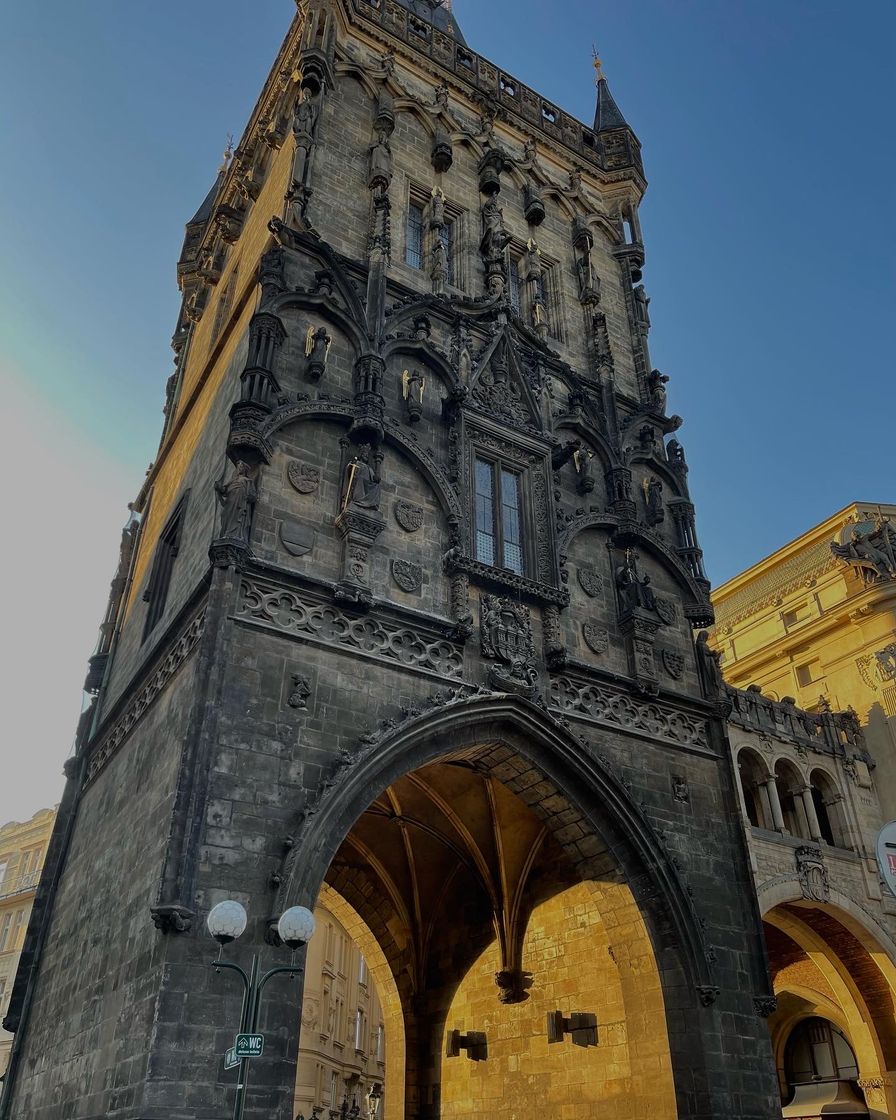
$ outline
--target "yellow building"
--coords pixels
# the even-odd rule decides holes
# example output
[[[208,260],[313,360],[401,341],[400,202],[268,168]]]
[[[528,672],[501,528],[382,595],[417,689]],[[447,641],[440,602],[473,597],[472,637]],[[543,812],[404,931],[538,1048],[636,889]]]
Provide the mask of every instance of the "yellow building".
[[[39,810],[27,823],[12,822],[0,827],[0,1022],[5,1014],[26,932],[29,918],[55,817],[55,811],[51,809]],[[13,1036],[0,1027],[0,1077],[5,1072]]]
[[[356,1107],[364,1118],[381,1113],[385,1068],[385,1028],[384,1015],[368,963],[346,928],[331,911],[321,904],[315,908],[316,932],[308,945],[300,1043],[295,1094],[295,1114],[307,1117],[339,1114],[345,1104],[349,1111]],[[348,907],[333,893],[332,898],[348,922],[353,920]]]
[[[896,547],[896,506],[855,502],[718,588],[712,596],[717,620],[711,639],[722,655],[723,672],[728,683],[738,688],[760,687],[762,695],[777,701],[793,697],[797,706],[813,712],[854,710],[864,731],[866,745],[876,765],[874,778],[882,810],[887,819],[896,817]]]
[[[720,587],[713,597],[717,622],[710,639],[722,654],[729,708],[728,735],[739,784],[743,819],[764,932],[774,996],[765,1006],[781,1088],[782,1114],[786,1118],[852,1115],[880,1119],[896,1116],[896,1022],[893,1011],[896,988],[896,901],[881,881],[874,850],[881,822],[896,816],[896,537],[890,521],[896,509],[856,502]]]

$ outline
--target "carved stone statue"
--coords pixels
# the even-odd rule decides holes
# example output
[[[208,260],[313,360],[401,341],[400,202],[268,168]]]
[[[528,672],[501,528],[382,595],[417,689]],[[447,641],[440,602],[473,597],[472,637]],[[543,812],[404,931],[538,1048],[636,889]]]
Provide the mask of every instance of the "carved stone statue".
[[[493,195],[484,204],[482,208],[482,236],[480,246],[480,253],[487,259],[498,257],[502,254],[510,239],[509,235],[504,224],[503,213],[496,199]]]
[[[379,510],[381,494],[381,484],[369,464],[369,447],[360,449],[360,454],[352,458],[347,466],[342,507],[343,511],[349,507],[371,510]]]
[[[860,570],[866,583],[872,583],[896,579],[896,533],[887,518],[878,517],[872,525],[865,523],[850,531],[848,540],[844,543],[831,542],[831,551],[841,561]]]
[[[449,265],[447,248],[441,237],[437,236],[434,240],[431,256],[432,260],[430,275],[434,293],[439,294],[443,291],[449,275]]]
[[[444,192],[438,186],[432,187],[429,220],[429,225],[431,229],[441,229],[445,223],[445,197]]]
[[[684,449],[678,440],[674,439],[670,439],[666,447],[668,461],[675,467],[686,467],[686,462]]]
[[[295,183],[303,186],[307,185],[310,168],[310,159],[315,137],[315,131],[318,114],[318,103],[307,88],[302,90],[294,112],[292,126],[296,147],[293,171],[293,179]]]
[[[709,699],[721,695],[724,688],[724,680],[721,669],[721,655],[708,645],[709,633],[703,629],[698,635],[695,645],[698,667],[705,693]]]
[[[417,369],[412,370],[404,370],[402,376],[402,393],[405,401],[408,421],[413,424],[420,420],[422,413],[422,406],[425,388],[425,379]]]
[[[648,332],[650,328],[650,321],[648,307],[650,300],[647,295],[643,284],[639,284],[633,288],[633,295],[635,322],[637,327],[644,333]]]
[[[627,610],[641,608],[655,611],[656,605],[656,600],[650,584],[650,577],[646,575],[641,577],[638,571],[636,556],[631,549],[626,549],[624,563],[616,568],[616,581],[623,607]]]
[[[575,260],[579,283],[579,290],[580,298],[584,297],[594,289],[593,279],[594,281],[593,269],[590,252],[585,252]]]
[[[526,281],[537,284],[543,278],[543,268],[541,260],[541,253],[534,239],[530,238],[527,242],[526,251],[524,261],[524,273]]]
[[[328,354],[332,340],[325,327],[321,326],[316,329],[309,325],[306,334],[305,350],[306,360],[306,376],[313,381],[319,381],[325,371]]]
[[[225,484],[215,481],[215,491],[222,506],[220,538],[248,543],[252,512],[257,498],[257,487],[252,477],[250,465],[242,460],[237,460],[231,479]]]
[[[388,191],[392,177],[392,154],[387,136],[384,132],[380,132],[377,141],[369,148],[369,161],[368,188],[378,196],[382,196]]]
[[[647,521],[650,526],[654,526],[664,521],[665,517],[665,512],[663,504],[663,490],[662,483],[656,477],[651,477],[649,480],[645,480],[643,488],[646,508]]]
[[[669,381],[669,377],[654,368],[648,376],[648,390],[653,411],[662,416],[666,416],[667,396],[665,386]]]
[[[572,457],[578,476],[576,487],[577,492],[584,495],[594,490],[595,483],[593,476],[592,462],[594,458],[594,452],[589,449],[579,449],[574,452]]]

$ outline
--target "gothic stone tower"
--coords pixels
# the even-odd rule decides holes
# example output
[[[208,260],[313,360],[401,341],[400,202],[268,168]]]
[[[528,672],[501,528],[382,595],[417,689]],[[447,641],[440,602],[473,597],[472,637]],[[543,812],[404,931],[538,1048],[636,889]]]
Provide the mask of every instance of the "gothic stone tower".
[[[239,146],[189,227],[177,273],[184,297],[160,451],[136,503],[87,687],[96,699],[85,716],[8,1020],[17,1037],[2,1115],[16,1119],[222,1117],[230,1110],[235,1078],[221,1063],[240,1021],[237,985],[212,970],[204,917],[216,901],[235,896],[249,908],[250,928],[229,954],[280,959],[272,922],[286,906],[320,899],[359,939],[387,1014],[385,1119],[518,1116],[767,1120],[780,1112],[766,1024],[768,980],[738,809],[716,664],[697,634],[712,621],[681,444],[649,351],[638,204],[645,187],[639,146],[598,69],[596,119],[589,128],[469,49],[449,10],[432,0],[303,0]],[[247,1117],[289,1117],[299,1031],[343,1031],[281,980],[267,985],[264,1008],[265,1056],[252,1063]]]

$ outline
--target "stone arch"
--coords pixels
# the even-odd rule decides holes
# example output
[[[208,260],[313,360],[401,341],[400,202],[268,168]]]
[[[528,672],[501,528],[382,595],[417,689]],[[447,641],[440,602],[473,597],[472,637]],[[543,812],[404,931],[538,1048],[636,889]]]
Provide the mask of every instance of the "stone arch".
[[[452,389],[458,389],[461,384],[456,371],[447,356],[430,343],[424,340],[402,338],[389,341],[383,349],[383,357],[386,361],[394,355],[405,354],[418,357],[440,374]]]
[[[604,472],[621,464],[611,444],[598,429],[590,427],[580,420],[570,416],[561,418],[554,423],[555,434],[565,431],[573,432],[598,455]]]
[[[603,959],[632,961],[631,974],[620,980],[618,1007],[631,1035],[618,1041],[634,1062],[632,1078],[647,1080],[644,1062],[659,1061],[659,1084],[667,1077],[670,1094],[675,1075],[706,1061],[692,1031],[674,1030],[687,1014],[694,1015],[712,991],[712,969],[696,916],[666,852],[617,779],[559,724],[533,703],[503,694],[482,693],[450,700],[364,741],[356,761],[343,765],[318,800],[307,809],[287,864],[277,902],[278,909],[302,899],[311,904],[323,880],[331,881],[350,902],[382,909],[384,896],[371,890],[370,869],[379,873],[365,847],[364,833],[355,839],[358,822],[400,783],[412,783],[417,775],[445,765],[488,771],[514,802],[518,800],[562,852],[577,884],[594,884],[601,905],[613,914]],[[403,977],[414,972],[416,948],[407,939],[395,941],[393,924],[381,912],[370,927]],[[491,951],[499,955],[479,959],[480,977],[496,969],[499,989],[506,967],[527,959],[507,952],[496,926]],[[650,1053],[648,1024],[665,1047],[665,1057]],[[414,1065],[409,1051],[409,1095],[426,1063]],[[399,805],[400,831],[420,825]],[[447,1029],[448,1004],[439,1003],[437,1029]],[[413,981],[401,980],[410,996],[429,993]],[[418,1023],[408,1037],[433,1037],[430,1019],[424,1033]],[[679,1085],[679,1116],[689,1115],[683,1085]],[[646,998],[642,978],[653,968],[652,995]],[[555,881],[551,872],[551,897],[566,890],[566,881]],[[671,1095],[656,1116],[675,1116]],[[484,946],[474,938],[462,953],[473,954]],[[520,928],[525,935],[531,911],[523,910]],[[586,895],[570,899],[569,905],[588,905]],[[500,999],[514,1005],[527,998]]]
[[[785,827],[793,836],[811,841],[812,837],[808,818],[802,796],[802,792],[806,787],[806,776],[788,755],[780,755],[772,761],[772,768]]]
[[[735,759],[738,781],[744,808],[749,822],[753,826],[771,830],[775,827],[768,798],[766,784],[772,777],[767,763],[755,749],[749,746],[743,745],[736,750]]]
[[[460,502],[444,472],[425,448],[408,438],[397,424],[387,420],[384,425],[384,441],[396,448],[409,459],[427,480],[438,500],[449,523],[460,520],[462,513]],[[299,420],[337,420],[350,425],[355,415],[352,406],[346,402],[317,401],[302,401],[285,406],[273,413],[264,428],[264,436],[270,437],[283,427]]]
[[[821,832],[821,838],[834,847],[850,848],[850,830],[846,816],[843,811],[843,798],[838,778],[824,765],[813,765],[810,769],[807,778]]]
[[[896,1065],[896,966],[864,923],[857,923],[835,902],[807,904],[801,900],[795,905],[786,901],[764,911],[764,922],[776,933],[773,942],[786,938],[782,945],[796,946],[813,972],[804,974],[803,987],[808,987],[812,1000],[822,996],[836,1003],[840,1016],[830,1018],[844,1030],[856,1055],[861,1080],[875,1082]],[[885,1100],[882,1089],[868,1092],[869,1111],[874,1118],[892,1115],[893,1099]],[[775,1050],[778,1054],[786,1041],[785,1020],[770,1020]],[[811,989],[811,975],[817,975],[826,992]],[[780,947],[769,955],[771,967],[775,970]],[[786,982],[775,992],[788,993],[793,986]]]
[[[624,539],[618,542],[621,547],[642,547],[653,555],[670,573],[686,594],[686,608],[704,616],[708,608],[706,598],[678,556],[655,534],[641,526],[636,528],[629,522],[625,522]],[[574,538],[587,528],[606,528],[613,532],[623,527],[621,520],[611,514],[598,512],[584,515],[573,520],[565,529],[559,542],[561,552],[566,552]]]
[[[664,484],[669,487],[674,497],[684,499],[688,498],[681,476],[671,470],[667,462],[655,456],[640,455],[636,453],[630,459],[630,465],[637,464],[651,471],[660,477]]]
[[[277,897],[279,907],[314,902],[323,875],[338,847],[375,793],[411,770],[477,742],[499,742],[514,749],[558,789],[590,791],[602,811],[582,810],[616,863],[630,879],[659,953],[671,953],[670,961],[687,976],[692,990],[686,1001],[694,1006],[696,988],[711,985],[712,973],[699,923],[666,850],[620,782],[567,731],[535,704],[506,694],[489,693],[447,704],[406,721],[357,758],[306,813]],[[302,860],[295,858],[301,848]]]
[[[355,348],[355,357],[360,356],[368,347],[366,329],[330,299],[320,295],[296,292],[287,292],[280,295],[267,306],[272,313],[279,315],[285,310],[298,309],[313,312],[323,320],[331,319],[352,342]]]

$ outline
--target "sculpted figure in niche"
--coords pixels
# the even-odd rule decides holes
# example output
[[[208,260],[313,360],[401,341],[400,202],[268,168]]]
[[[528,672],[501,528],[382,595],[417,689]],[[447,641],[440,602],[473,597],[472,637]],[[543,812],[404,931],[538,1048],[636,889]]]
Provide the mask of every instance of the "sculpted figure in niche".
[[[594,275],[590,252],[586,250],[576,261],[580,292],[580,298],[594,291],[595,287],[594,282]]]
[[[662,522],[666,516],[663,505],[663,490],[662,483],[657,479],[652,477],[643,484],[648,524],[654,526]]]
[[[648,389],[653,410],[660,415],[665,416],[667,404],[667,395],[665,387],[670,378],[654,368],[648,378]]]
[[[437,186],[433,186],[431,194],[429,226],[433,229],[441,229],[445,223],[445,197],[444,192]]]
[[[698,667],[705,693],[710,698],[720,695],[724,687],[724,681],[720,665],[721,655],[708,645],[709,633],[703,629],[697,637],[696,648]]]
[[[642,283],[633,288],[633,292],[634,312],[636,325],[644,334],[650,329],[650,321],[648,307],[650,300]]]
[[[573,455],[573,460],[578,477],[576,487],[578,493],[585,494],[593,491],[595,484],[593,476],[592,463],[595,454],[592,450],[578,448]]]
[[[488,259],[500,256],[511,238],[505,227],[502,211],[498,204],[496,197],[491,196],[482,208],[482,235],[480,250],[483,256]]]
[[[293,117],[292,126],[296,147],[293,178],[296,183],[306,186],[310,169],[310,159],[313,145],[318,112],[317,101],[306,87],[301,92]]]
[[[387,136],[384,132],[380,132],[377,141],[370,147],[369,162],[368,189],[374,191],[377,196],[381,196],[387,192],[391,183],[392,173],[392,155]]]
[[[225,484],[215,481],[215,490],[222,507],[220,537],[248,543],[252,511],[257,498],[257,487],[252,477],[250,465],[242,460],[237,460],[230,480]]]
[[[442,293],[449,274],[449,265],[447,248],[441,237],[437,236],[434,241],[432,251],[432,263],[430,273],[434,293],[438,294]]]
[[[668,461],[675,466],[685,466],[686,464],[684,449],[678,440],[674,439],[670,439],[666,448]]]
[[[402,374],[402,391],[406,406],[407,416],[410,423],[415,423],[420,420],[422,413],[422,408],[425,386],[425,379],[418,370],[406,370]]]
[[[543,269],[540,251],[534,239],[530,238],[527,242],[527,246],[524,263],[524,269],[525,279],[529,282],[536,284],[543,278]]]
[[[650,584],[650,577],[646,575],[641,577],[638,571],[636,557],[631,549],[626,549],[624,563],[616,568],[616,580],[623,606],[627,609],[640,608],[655,610],[656,602],[654,594]]]
[[[369,464],[370,448],[366,446],[361,448],[359,454],[350,460],[347,467],[342,510],[352,507],[371,510],[379,510],[381,491],[381,484]]]
[[[306,360],[306,374],[312,381],[319,381],[325,371],[328,354],[332,340],[324,326],[315,328],[309,324],[306,334],[305,350]]]

